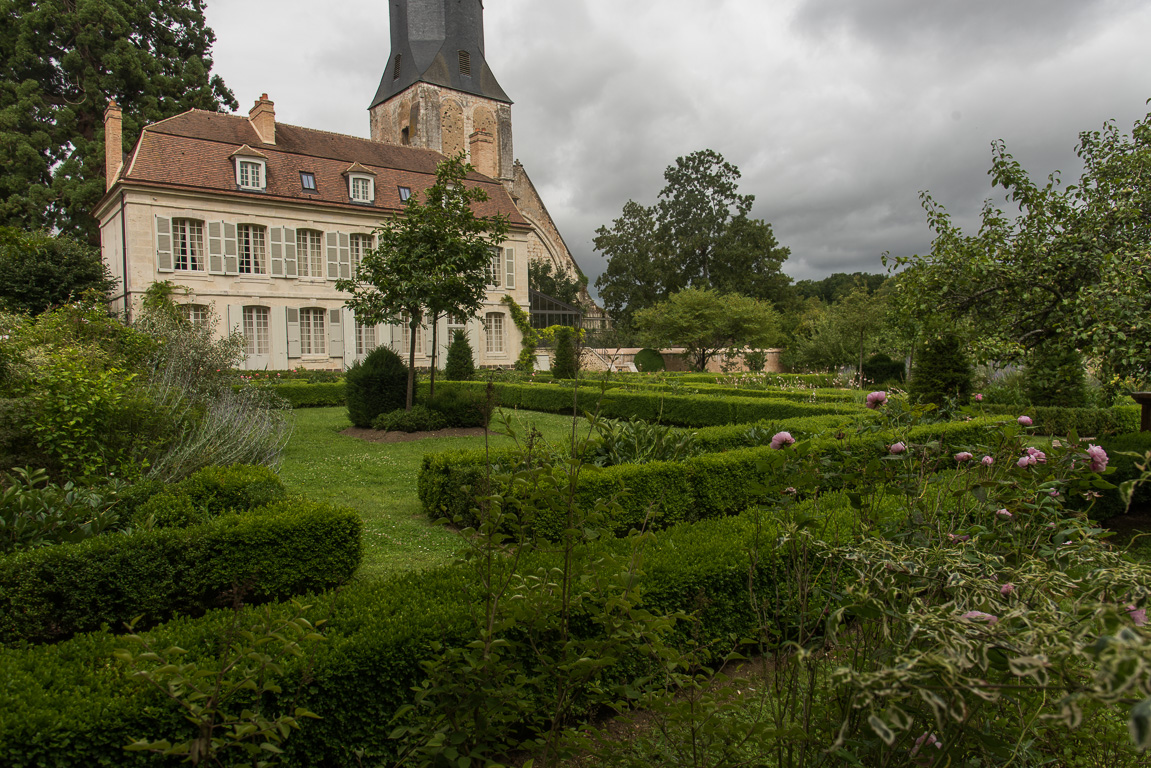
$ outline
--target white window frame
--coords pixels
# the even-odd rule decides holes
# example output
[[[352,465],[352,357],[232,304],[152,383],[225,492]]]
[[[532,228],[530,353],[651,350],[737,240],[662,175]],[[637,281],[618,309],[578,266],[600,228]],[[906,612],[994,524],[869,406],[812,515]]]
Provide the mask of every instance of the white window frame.
[[[352,278],[356,278],[357,273],[364,254],[371,250],[374,246],[374,238],[372,234],[352,233],[349,240],[350,244]]]
[[[375,350],[379,345],[379,340],[378,327],[374,324],[366,325],[356,322],[356,352],[357,356],[363,356]]]
[[[504,327],[504,313],[491,312],[486,314],[484,322],[486,349],[486,354],[504,354],[505,350]]]
[[[175,271],[200,272],[206,272],[206,254],[204,234],[204,222],[198,219],[184,218],[173,218],[172,227],[173,267]]]
[[[300,228],[296,230],[297,238],[296,248],[297,254],[297,268],[299,277],[306,277],[324,279],[326,274],[326,266],[324,250],[324,233],[318,230]]]
[[[238,224],[237,229],[237,245],[238,265],[237,270],[239,275],[267,275],[268,268],[267,228],[261,225],[249,224]]]
[[[315,307],[300,308],[300,351],[302,356],[325,356],[327,352],[327,309]]]
[[[348,174],[348,189],[349,197],[352,202],[363,203],[373,203],[375,198],[374,179],[371,175],[363,174]],[[366,196],[362,195],[357,196],[357,182],[362,182],[366,184]]]
[[[182,308],[184,316],[192,327],[203,327],[208,325],[210,314],[210,309],[207,305],[197,304],[183,304]]]
[[[487,288],[496,289],[501,287],[501,277],[504,268],[503,261],[503,249],[494,247],[490,249],[490,257],[486,269],[486,274]]]
[[[235,162],[236,185],[241,189],[256,190],[262,191],[266,189],[266,163],[263,159],[244,156],[237,156]],[[255,168],[257,177],[254,181],[250,177],[252,168]]]
[[[242,310],[243,330],[245,341],[245,351],[247,355],[269,355],[271,351],[270,326],[270,308],[265,306],[244,306]]]

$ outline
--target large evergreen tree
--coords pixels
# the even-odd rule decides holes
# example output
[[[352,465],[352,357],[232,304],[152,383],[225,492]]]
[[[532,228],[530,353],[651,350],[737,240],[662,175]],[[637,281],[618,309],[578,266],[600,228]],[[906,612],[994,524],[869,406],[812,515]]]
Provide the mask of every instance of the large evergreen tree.
[[[192,108],[216,110],[224,106],[236,109],[236,101],[219,76],[211,75],[210,51],[215,38],[204,18],[204,0],[0,0],[0,160],[5,172],[0,178],[0,224],[29,229],[55,229],[97,245],[100,237],[91,210],[104,193],[103,115],[109,99],[115,99],[123,110],[125,151],[132,146],[144,125]]]

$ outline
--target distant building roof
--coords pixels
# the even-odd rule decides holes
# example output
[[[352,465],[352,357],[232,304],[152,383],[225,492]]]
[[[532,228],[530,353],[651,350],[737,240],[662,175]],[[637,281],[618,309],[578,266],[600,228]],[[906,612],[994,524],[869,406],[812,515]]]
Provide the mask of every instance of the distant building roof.
[[[245,116],[199,110],[192,110],[145,127],[118,182],[152,184],[175,188],[327,204],[347,208],[395,213],[404,209],[399,187],[410,189],[412,194],[419,194],[434,184],[437,165],[445,156],[432,150],[386,144],[367,139],[279,123],[275,124],[275,144],[263,144],[250,120]],[[475,206],[477,215],[507,214],[511,225],[528,226],[501,183],[473,171],[467,182],[486,189],[489,201]],[[266,189],[262,192],[238,189],[232,155],[245,146],[266,159]],[[350,203],[346,173],[354,163],[375,175],[375,200],[371,203]],[[315,191],[306,191],[301,183],[300,172],[314,173]]]

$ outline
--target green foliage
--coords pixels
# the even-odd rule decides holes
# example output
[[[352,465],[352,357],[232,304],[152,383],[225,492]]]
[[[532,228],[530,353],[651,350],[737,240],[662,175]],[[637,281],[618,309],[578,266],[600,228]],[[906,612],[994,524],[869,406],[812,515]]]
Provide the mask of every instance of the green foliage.
[[[654,461],[682,461],[700,452],[694,434],[675,431],[670,427],[646,422],[634,417],[626,421],[611,419],[595,419],[592,424],[600,439],[595,445],[594,465],[602,467],[623,464],[642,464]]]
[[[964,349],[964,343],[957,334],[945,333],[926,340],[915,357],[909,392],[918,402],[933,403],[941,405],[950,399],[965,403],[971,391],[973,371]]]
[[[62,543],[81,541],[121,527],[121,516],[117,507],[117,489],[111,486],[95,487],[78,486],[70,481],[61,486],[49,482],[47,473],[41,469],[14,468],[11,473],[0,476],[0,555]]]
[[[237,605],[233,622],[223,640],[219,663],[205,668],[194,661],[186,661],[184,649],[153,647],[146,638],[134,633],[124,638],[138,649],[118,648],[114,655],[132,671],[131,676],[156,689],[173,702],[198,731],[195,738],[178,742],[141,738],[124,747],[127,751],[156,753],[168,757],[181,757],[194,765],[219,763],[222,754],[232,750],[243,753],[253,768],[265,768],[276,763],[273,757],[283,754],[281,747],[291,732],[300,728],[304,718],[318,719],[318,715],[298,706],[289,714],[267,714],[267,702],[285,695],[281,684],[287,661],[309,657],[315,644],[325,639],[317,631],[325,623],[322,619],[314,624],[305,617],[309,607],[293,602],[297,610],[289,618],[274,617],[270,608],[258,613],[251,625],[241,625],[241,615]]]
[[[537,291],[567,304],[578,307],[580,294],[586,286],[587,280],[582,274],[574,275],[558,268],[553,268],[551,261],[544,259],[530,259],[528,265],[529,287],[533,290]]]
[[[404,214],[377,230],[377,247],[364,255],[353,279],[336,281],[338,289],[353,294],[346,304],[363,323],[406,322],[410,328],[406,408],[412,408],[415,386],[415,354],[416,330],[425,314],[433,318],[446,314],[464,317],[474,316],[482,308],[487,292],[487,271],[491,261],[491,247],[501,245],[509,231],[506,215],[477,216],[472,206],[489,200],[486,190],[467,177],[474,169],[464,161],[462,154],[439,162],[435,183],[425,191],[423,203],[415,193],[408,198]]]
[[[551,373],[555,379],[573,379],[577,377],[579,371],[578,358],[576,350],[575,335],[574,329],[563,327],[558,329],[555,334],[555,349],[551,369]]]
[[[358,361],[347,371],[345,379],[345,394],[349,418],[356,427],[369,428],[378,415],[404,407],[409,374],[409,370],[398,355],[387,347],[377,347],[364,358]]]
[[[873,355],[864,362],[862,370],[864,378],[877,384],[883,384],[889,382],[903,383],[906,375],[905,363],[901,360],[893,360],[888,354],[880,352]]]
[[[874,295],[888,279],[888,275],[856,272],[851,274],[845,273],[834,273],[820,280],[799,280],[794,285],[795,293],[803,299],[816,298],[826,305],[830,305],[836,303],[861,286]]]
[[[314,383],[309,383],[305,381],[286,381],[266,385],[275,395],[283,399],[293,408],[305,408],[343,406],[347,405],[346,394],[346,382],[342,381],[326,383],[322,382]]]
[[[53,236],[43,231],[24,232],[0,225],[0,273],[6,276],[0,284],[0,307],[13,312],[23,312],[36,315],[90,291],[102,296],[107,295],[115,284],[97,249],[64,235]]]
[[[779,316],[769,303],[734,293],[720,294],[712,289],[687,288],[673,295],[665,301],[638,312],[634,317],[642,336],[656,347],[679,346],[686,348],[685,357],[695,370],[704,371],[709,361],[721,350],[730,347],[769,347],[780,339]]]
[[[1114,467],[1114,474],[1107,476],[1110,483],[1118,487],[1143,475],[1138,465],[1144,463],[1146,454],[1151,450],[1151,432],[1133,432],[1111,437],[1101,437],[1097,443],[1105,449],[1109,458],[1109,467]],[[1093,520],[1106,520],[1128,512],[1128,505],[1121,495],[1119,487],[1102,490],[1088,511]],[[1151,512],[1151,484],[1136,485],[1131,502],[1131,511],[1146,514]]]
[[[249,601],[277,600],[311,591],[336,587],[352,577],[362,557],[361,522],[356,512],[298,499],[286,499],[249,510],[227,512],[186,528],[137,529],[128,535],[98,536],[73,544],[61,544],[0,557],[0,643],[58,641],[76,633],[94,631],[106,624],[117,627],[140,617],[140,626],[151,626],[177,615],[201,615],[205,610],[231,603],[238,587]]]
[[[649,348],[644,348],[637,353],[634,360],[635,365],[640,372],[649,373],[658,372],[665,369],[665,362],[662,355],[656,350]]]
[[[665,170],[666,185],[660,193],[658,202],[651,209],[629,200],[619,219],[597,230],[594,245],[608,261],[606,270],[595,282],[609,314],[627,326],[637,311],[648,308],[691,286],[708,285],[723,293],[736,292],[773,303],[783,299],[791,280],[779,271],[790,252],[777,242],[769,224],[748,217],[755,196],[738,194],[739,170],[712,150],[702,150],[680,158]]]
[[[453,337],[448,349],[444,377],[448,381],[471,381],[475,374],[475,369],[472,349],[466,333],[457,328],[453,333]]]
[[[514,365],[516,372],[531,373],[535,368],[535,352],[540,341],[539,334],[532,328],[529,316],[510,295],[505,295],[501,300],[502,304],[507,307],[511,316],[513,323],[521,335],[521,350]]]
[[[105,192],[103,115],[110,99],[115,99],[123,111],[124,150],[130,150],[143,126],[196,107],[213,112],[239,106],[219,76],[211,75],[213,34],[204,21],[203,3],[189,0],[110,1],[97,3],[72,3],[13,0],[5,6],[6,23],[0,31],[0,108],[8,117],[0,131],[0,163],[6,170],[0,182],[0,223],[21,228],[59,231],[94,245],[100,241],[92,211]]]
[[[1137,430],[1139,422],[1139,409],[1136,405],[1110,408],[1066,408],[1037,406],[983,405],[978,410],[988,414],[998,414],[1013,417],[1027,415],[1033,419],[1034,432],[1041,435],[1064,436],[1073,432],[1079,435],[1095,437],[1112,436]]]
[[[1077,152],[1085,167],[1077,184],[1062,186],[1058,173],[1037,185],[999,140],[993,144],[992,185],[1002,188],[1017,211],[985,205],[977,235],[964,234],[930,195],[922,195],[929,224],[936,234],[930,255],[897,259],[895,264],[910,266],[899,275],[899,291],[911,313],[927,316],[939,313],[971,325],[973,346],[983,359],[1014,360],[1049,338],[1076,347],[1101,365],[1103,381],[1127,378],[1146,381],[1151,375],[1151,300],[1144,277],[1151,258],[1151,189],[1143,182],[1151,153],[1151,114],[1137,122],[1129,135],[1121,134],[1113,122],[1080,134]]]
[[[1087,405],[1088,396],[1084,361],[1078,351],[1054,339],[1031,350],[1024,373],[1028,399],[1035,405],[1079,408]]]
[[[482,427],[487,425],[490,412],[485,395],[482,391],[458,389],[440,390],[428,403],[428,408],[442,415],[446,426],[456,428]]]
[[[447,423],[446,418],[439,412],[423,405],[415,405],[410,410],[399,409],[378,415],[372,422],[372,428],[383,431],[398,431],[408,433],[434,431],[444,428]]]
[[[788,351],[788,362],[791,367],[806,370],[836,368],[851,366],[859,371],[867,355],[885,342],[884,336],[887,329],[888,302],[885,294],[871,293],[862,284],[840,296],[834,304],[824,305],[818,302],[810,303],[802,320],[793,332],[794,340]]]

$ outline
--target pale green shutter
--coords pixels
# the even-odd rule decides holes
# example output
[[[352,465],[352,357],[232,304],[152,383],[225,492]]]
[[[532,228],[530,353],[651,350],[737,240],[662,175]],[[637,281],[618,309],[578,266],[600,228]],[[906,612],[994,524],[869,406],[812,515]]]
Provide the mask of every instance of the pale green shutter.
[[[270,274],[275,277],[283,277],[285,274],[285,269],[283,253],[283,227],[273,227],[269,229]]]
[[[173,272],[173,255],[171,218],[156,216],[156,249],[157,271],[162,272]]]
[[[291,228],[284,228],[284,247],[285,277],[294,278],[298,277],[297,264],[297,237],[296,230]]]
[[[223,239],[223,222],[214,221],[207,224],[208,234],[208,273],[213,274],[224,274]]]
[[[505,251],[506,275],[505,288],[515,288],[516,275],[514,250],[508,247]]]

